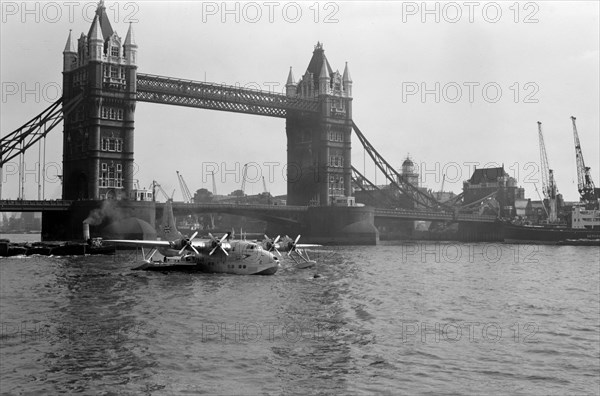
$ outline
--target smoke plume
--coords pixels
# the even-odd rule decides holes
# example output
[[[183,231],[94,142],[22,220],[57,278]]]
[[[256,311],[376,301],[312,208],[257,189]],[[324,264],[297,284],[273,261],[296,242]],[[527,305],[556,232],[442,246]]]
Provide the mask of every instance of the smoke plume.
[[[88,216],[83,222],[88,224],[94,226],[100,225],[106,218],[110,218],[111,220],[115,221],[119,220],[124,217],[120,209],[116,208],[113,201],[108,200],[104,200],[100,208],[94,209],[90,212]]]

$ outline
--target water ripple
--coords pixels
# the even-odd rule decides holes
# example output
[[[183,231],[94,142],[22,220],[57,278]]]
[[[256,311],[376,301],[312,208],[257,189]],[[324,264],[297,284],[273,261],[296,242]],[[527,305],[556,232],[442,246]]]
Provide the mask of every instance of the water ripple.
[[[137,264],[133,257],[33,257],[0,259],[1,391],[5,393],[194,394],[596,394],[599,387],[600,329],[599,250],[555,246],[539,247],[534,261],[526,261],[519,246],[484,244],[457,245],[464,254],[458,260],[434,254],[448,250],[451,244],[416,245],[430,254],[407,254],[407,246],[351,247],[330,250],[333,254],[324,254],[317,269],[298,270],[286,259],[275,276],[253,277],[203,274],[147,273],[129,270]],[[501,255],[492,260],[480,252],[494,249]]]

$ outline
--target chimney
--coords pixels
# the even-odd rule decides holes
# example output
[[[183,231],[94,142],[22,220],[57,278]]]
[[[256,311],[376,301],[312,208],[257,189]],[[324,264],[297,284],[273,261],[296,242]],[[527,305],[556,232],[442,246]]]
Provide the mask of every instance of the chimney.
[[[84,241],[88,241],[90,240],[90,236],[89,223],[85,222],[83,222],[83,237]]]

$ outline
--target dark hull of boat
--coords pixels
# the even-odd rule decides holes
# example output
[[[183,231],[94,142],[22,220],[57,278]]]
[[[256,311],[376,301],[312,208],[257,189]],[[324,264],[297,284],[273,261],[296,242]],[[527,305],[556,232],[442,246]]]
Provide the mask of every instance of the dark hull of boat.
[[[562,242],[564,245],[568,240],[591,241],[600,240],[600,230],[577,229],[562,227],[537,227],[506,224],[503,231],[505,242],[528,242],[555,243]]]

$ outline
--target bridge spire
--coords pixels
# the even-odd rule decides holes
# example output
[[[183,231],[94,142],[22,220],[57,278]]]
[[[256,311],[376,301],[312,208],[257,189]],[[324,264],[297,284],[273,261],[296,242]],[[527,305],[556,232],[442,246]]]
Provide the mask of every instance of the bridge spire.
[[[92,22],[91,31],[90,29],[89,39],[92,40],[98,40],[103,42],[104,40],[103,35],[102,37],[102,32],[99,21],[97,15]]]
[[[124,45],[134,46],[137,47],[135,40],[132,24],[132,22],[130,22],[129,25],[128,32],[127,32]]]
[[[324,57],[323,60],[319,76],[319,94],[327,94],[329,93],[330,77],[328,72],[327,63],[326,59]]]
[[[348,62],[345,62],[345,68],[343,74],[343,81],[346,82],[352,82],[352,78],[351,78],[349,69],[348,64]]]
[[[101,60],[103,55],[104,47],[104,40],[98,18],[98,16],[96,16],[93,21],[89,37],[88,37],[90,48],[91,60]]]
[[[290,65],[290,68],[286,84],[286,96],[295,96],[296,94],[296,85],[294,80],[294,76],[292,71],[292,67]]]
[[[292,68],[292,66],[290,66],[290,68],[288,76],[286,85],[289,84],[293,84],[295,83]]]
[[[124,55],[127,63],[131,65],[135,65],[137,60],[137,45],[135,41],[135,38],[132,23],[130,22],[129,28],[125,39],[124,46]]]
[[[351,77],[348,65],[348,62],[346,62],[342,80],[343,84],[344,96],[348,97],[352,97],[352,82],[353,82]]]
[[[99,24],[99,28],[104,40],[108,39],[114,32],[107,14],[106,13],[106,8],[103,0],[98,2],[98,3],[94,18],[98,20]],[[92,31],[90,27],[90,31],[88,32],[88,36],[91,36]]]
[[[73,30],[69,29],[69,33],[68,37],[63,53],[77,53],[77,50],[72,39],[72,31]]]
[[[75,65],[77,58],[77,50],[74,43],[72,39],[72,32],[73,31],[69,30],[69,35],[63,53],[63,71],[69,71],[73,69]]]
[[[324,53],[323,44],[318,41],[314,48],[313,55],[311,59],[307,68],[306,72],[312,74],[317,79],[321,71],[323,62],[325,61],[328,75],[332,75],[333,71]]]

